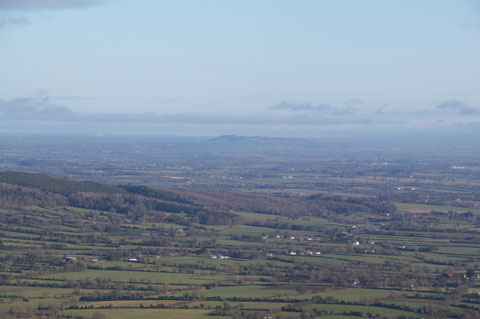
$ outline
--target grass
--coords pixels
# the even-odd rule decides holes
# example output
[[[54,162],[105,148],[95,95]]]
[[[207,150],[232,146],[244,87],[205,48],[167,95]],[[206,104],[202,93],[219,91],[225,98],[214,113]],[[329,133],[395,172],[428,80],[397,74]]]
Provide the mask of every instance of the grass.
[[[95,312],[105,313],[113,319],[129,319],[133,318],[138,319],[185,319],[208,318],[213,318],[207,314],[209,314],[210,310],[193,309],[142,309],[137,308],[133,309],[112,309],[90,310],[71,310],[65,311],[66,314],[75,315],[93,316]],[[230,317],[218,316],[214,317],[220,319]]]
[[[256,297],[267,297],[284,295],[293,294],[299,294],[293,289],[273,289],[266,287],[258,285],[246,285],[244,286],[237,286],[221,287],[217,287],[210,289],[204,291],[206,297],[214,297],[218,296],[222,298],[241,297],[255,298]]]
[[[38,209],[34,221],[44,225],[49,234],[41,236],[35,227],[6,228],[1,233],[4,246],[0,253],[2,259],[12,264],[2,268],[1,274],[10,285],[0,286],[0,317],[14,305],[31,307],[59,303],[94,309],[67,310],[62,314],[92,316],[97,310],[115,318],[207,318],[214,308],[223,305],[224,301],[208,301],[203,298],[264,298],[264,301],[228,302],[229,306],[241,308],[247,313],[275,310],[275,315],[299,318],[301,313],[279,311],[283,305],[294,304],[306,310],[315,308],[336,313],[355,311],[384,316],[396,316],[402,314],[412,317],[417,314],[387,308],[355,305],[311,304],[312,296],[330,296],[345,302],[366,302],[378,298],[388,303],[421,307],[430,302],[425,299],[403,299],[398,296],[389,301],[388,296],[400,290],[352,288],[352,281],[372,269],[379,271],[378,278],[386,281],[398,265],[406,273],[433,280],[446,271],[458,274],[476,266],[472,257],[480,257],[479,235],[472,231],[475,226],[460,218],[455,219],[427,214],[412,214],[412,226],[423,225],[431,226],[429,220],[423,221],[416,218],[436,218],[435,231],[424,231],[420,228],[385,229],[399,220],[362,212],[348,216],[336,215],[329,219],[307,216],[297,218],[245,212],[233,212],[246,220],[266,222],[274,220],[284,224],[283,229],[242,225],[181,225],[162,223],[121,221],[123,235],[109,236],[98,229],[107,222],[105,216],[112,214],[112,218],[124,218],[117,214],[96,211],[90,221],[84,216],[92,211],[82,209],[54,210]],[[67,284],[68,279],[84,279],[109,278],[113,281],[98,289],[54,288]],[[151,235],[147,230],[152,226],[168,228],[185,228],[185,232],[173,232],[167,235],[158,234],[167,244],[148,244]],[[51,256],[77,256],[84,267],[73,271],[75,264],[56,258],[57,264],[49,263]],[[375,244],[360,244],[361,251],[354,252],[351,242],[358,239],[363,243],[373,238]],[[207,258],[211,253],[242,257],[219,260]],[[118,300],[110,301],[111,285],[118,287]],[[299,255],[309,250],[321,251],[322,255]],[[297,239],[275,238],[275,234],[292,235]],[[93,262],[92,258],[109,259],[112,253],[114,261]],[[143,262],[127,262],[123,259],[137,256]],[[432,252],[414,251],[413,247],[432,248]],[[376,254],[362,254],[363,249],[375,248]],[[231,239],[243,235],[250,235],[249,241]],[[310,226],[319,228],[316,232],[299,230]],[[418,209],[419,205],[402,205],[403,209]],[[159,304],[171,307],[167,309],[147,308]],[[191,239],[184,236],[191,231],[197,232]],[[79,300],[82,295],[99,301]],[[68,226],[54,222],[69,219]],[[160,296],[178,300],[155,300]],[[344,269],[341,275],[335,273],[337,267]],[[460,242],[461,238],[471,238],[469,243]],[[443,301],[434,301],[430,303],[438,307]],[[290,251],[298,251],[296,256],[286,255]],[[406,245],[410,250],[397,249],[401,245]],[[345,315],[337,315],[333,318],[352,318]],[[272,298],[282,298],[282,302],[272,302]],[[261,234],[269,234],[267,239],[260,239]],[[418,291],[433,289],[420,286]],[[18,295],[23,298],[15,299],[7,296]],[[312,241],[302,240],[306,236],[312,237]],[[78,219],[67,214],[80,214]],[[37,286],[50,284],[52,288]],[[458,269],[450,270],[455,263]],[[355,223],[357,230],[350,228]],[[430,209],[438,206],[426,205]],[[337,279],[329,281],[335,274]],[[379,287],[390,286],[379,283]]]
[[[446,212],[451,211],[463,213],[468,212],[476,213],[480,213],[480,209],[474,208],[457,207],[453,206],[430,205],[421,204],[399,203],[394,203],[399,211],[410,212],[428,212],[435,211]]]
[[[146,272],[133,270],[129,271],[95,270],[89,270],[80,272],[62,273],[42,276],[42,278],[49,279],[61,279],[59,280],[71,279],[102,278],[110,278],[114,281],[121,282],[150,283],[160,282],[181,284],[198,283],[205,283],[203,279],[190,274],[180,273],[154,272]]]
[[[406,315],[406,316],[418,318],[419,317],[415,313],[394,309],[372,306],[345,305],[329,304],[315,304],[307,307],[311,309],[324,310],[336,313],[353,312],[361,312],[365,317],[369,313],[374,315],[387,316],[393,316]]]
[[[342,289],[325,292],[318,293],[313,295],[324,297],[330,296],[340,300],[352,302],[353,301],[357,302],[362,300],[366,297],[385,297],[394,292],[396,290],[376,289],[354,288],[349,289]]]

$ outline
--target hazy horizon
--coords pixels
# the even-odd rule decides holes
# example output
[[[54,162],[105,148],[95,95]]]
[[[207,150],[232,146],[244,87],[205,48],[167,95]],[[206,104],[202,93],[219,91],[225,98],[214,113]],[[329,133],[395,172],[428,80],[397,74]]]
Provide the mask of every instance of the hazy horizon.
[[[480,5],[477,1],[461,0],[387,2],[383,1],[267,1],[258,2],[180,1],[77,0],[65,2],[54,0],[0,0],[0,122],[4,130],[17,131],[97,131],[101,130],[150,132],[158,130],[160,134],[213,136],[225,134],[316,137],[327,136],[355,136],[359,134],[423,133],[434,134],[480,134],[480,95],[478,76],[480,72]]]

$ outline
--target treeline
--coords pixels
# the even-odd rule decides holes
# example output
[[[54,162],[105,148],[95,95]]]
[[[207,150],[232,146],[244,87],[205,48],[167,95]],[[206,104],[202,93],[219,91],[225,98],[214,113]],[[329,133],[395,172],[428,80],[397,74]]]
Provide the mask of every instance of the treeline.
[[[325,216],[331,214],[343,214],[348,215],[361,212],[375,214],[387,214],[395,211],[395,206],[390,203],[370,198],[350,198],[346,199],[338,196],[317,195],[308,197],[298,196],[278,196],[263,194],[249,194],[229,192],[183,190],[175,189],[153,188],[129,185],[115,186],[83,181],[74,181],[69,179],[39,174],[11,172],[0,172],[0,207],[9,208],[16,208],[28,206],[42,206],[46,207],[61,206],[70,206],[82,208],[123,214],[134,220],[146,219],[153,222],[159,222],[166,221],[188,226],[192,223],[198,223],[212,225],[227,225],[242,222],[240,216],[230,211],[246,211],[296,217],[304,215],[317,216]],[[163,213],[175,213],[176,215],[167,216]]]
[[[277,196],[265,194],[251,193],[247,194],[243,193],[212,191],[200,191],[184,190],[183,195],[191,199],[195,202],[201,202],[214,207],[225,210],[245,211],[257,213],[280,215],[292,217],[297,217],[306,215],[319,216],[333,214],[352,214],[360,212],[384,215],[388,213],[392,213],[396,211],[396,207],[388,201],[371,198],[344,198],[340,196],[332,196],[321,194],[306,197],[304,196]]]
[[[470,208],[476,208],[477,201],[480,201],[480,191],[473,189],[466,192],[454,191],[456,192],[441,192],[424,190],[420,192],[397,192],[386,189],[379,197],[387,201],[392,202],[417,203],[419,204],[436,205]]]
[[[64,196],[56,194],[44,192],[38,189],[8,184],[0,182],[0,207],[5,208],[18,208],[28,206],[42,206],[49,207],[67,205],[69,201]]]
[[[41,174],[20,172],[0,171],[0,182],[28,187],[36,188],[48,193],[52,193],[59,194],[64,196],[80,192],[89,192],[113,194],[114,193],[122,193],[125,191],[121,188],[116,186],[109,185],[88,181],[77,181],[66,178],[55,176]]]
[[[205,224],[219,224],[224,225],[233,224],[238,221],[238,216],[229,212],[216,209],[209,203],[198,202],[194,203],[183,198],[179,192],[175,192],[134,186],[112,186],[89,182],[78,182],[39,174],[8,172],[0,172],[0,195],[0,207],[7,208],[19,208],[29,206],[41,206],[45,207],[68,206],[124,214],[129,218],[137,220],[147,216],[151,221],[160,222],[166,219],[164,212],[169,213],[180,213],[186,217],[178,216],[173,222],[187,225],[193,222]]]

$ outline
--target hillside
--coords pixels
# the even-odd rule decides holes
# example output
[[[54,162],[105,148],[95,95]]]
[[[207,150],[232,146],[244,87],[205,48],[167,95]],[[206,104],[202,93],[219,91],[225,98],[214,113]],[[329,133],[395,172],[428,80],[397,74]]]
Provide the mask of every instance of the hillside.
[[[1,207],[17,208],[29,206],[53,206],[64,205],[81,208],[116,212],[125,214],[130,218],[139,219],[145,216],[153,218],[160,213],[182,213],[183,224],[195,221],[205,224],[221,225],[238,223],[238,216],[231,214],[230,211],[247,211],[288,216],[312,216],[339,213],[347,214],[357,211],[385,213],[395,211],[395,206],[378,201],[366,199],[353,199],[331,198],[319,195],[309,197],[289,196],[291,197],[256,194],[245,194],[232,192],[204,191],[192,191],[176,189],[152,188],[143,186],[125,185],[115,186],[86,181],[77,181],[65,178],[40,174],[13,172],[0,172],[0,203]]]
[[[480,255],[480,219],[477,213],[425,212],[419,214],[399,212],[391,203],[372,198],[350,198],[321,195],[295,196],[146,187],[131,185],[112,186],[36,174],[2,172],[0,186],[0,318],[175,318],[266,318],[314,318],[328,316],[335,318],[366,317],[389,318],[477,318],[479,299],[478,259]]]

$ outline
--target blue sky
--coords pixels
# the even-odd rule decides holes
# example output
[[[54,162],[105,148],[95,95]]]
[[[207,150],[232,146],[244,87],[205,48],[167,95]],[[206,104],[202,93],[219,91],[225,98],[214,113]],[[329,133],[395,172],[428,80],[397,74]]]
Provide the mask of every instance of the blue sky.
[[[207,0],[203,1],[115,0],[0,0],[0,110],[6,118],[36,117],[39,111],[44,118],[62,118],[71,112],[83,116],[81,120],[92,120],[91,113],[155,113],[183,119],[198,116],[207,122],[263,119],[266,125],[323,125],[340,126],[365,125],[432,126],[480,123],[480,1],[470,0],[378,1],[371,0],[291,1],[281,0],[243,1]]]

